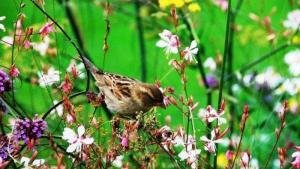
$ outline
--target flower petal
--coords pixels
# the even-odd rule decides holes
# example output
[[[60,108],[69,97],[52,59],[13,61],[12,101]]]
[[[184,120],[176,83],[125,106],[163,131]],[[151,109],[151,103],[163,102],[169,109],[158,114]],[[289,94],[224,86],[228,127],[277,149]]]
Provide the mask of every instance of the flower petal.
[[[92,138],[86,138],[82,140],[83,143],[87,145],[89,145],[93,143],[94,141],[94,139]]]
[[[78,131],[78,136],[81,137],[82,137],[85,132],[85,129],[83,125],[80,125],[78,128],[77,133]]]
[[[64,128],[62,139],[66,140],[70,143],[72,143],[77,139],[77,135],[76,134],[72,129],[68,128]]]

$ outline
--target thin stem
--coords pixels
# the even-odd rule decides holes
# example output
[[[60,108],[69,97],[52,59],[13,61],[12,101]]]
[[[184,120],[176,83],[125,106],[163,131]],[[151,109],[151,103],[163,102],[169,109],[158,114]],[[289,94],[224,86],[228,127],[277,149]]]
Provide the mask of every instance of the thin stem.
[[[271,159],[273,152],[274,154],[275,148],[276,148],[279,141],[279,137],[280,138],[279,135],[280,137],[281,133],[284,127],[280,127],[279,134],[278,138],[277,136],[276,139],[276,141],[272,148],[272,149],[269,155],[265,165],[264,168],[265,169],[266,169]]]
[[[147,79],[147,73],[146,56],[146,50],[145,46],[144,31],[143,26],[140,14],[140,1],[138,0],[136,0],[134,1],[136,13],[136,21],[138,33],[139,43],[140,51],[141,69],[141,81],[145,82]]]
[[[231,0],[228,0],[227,18],[226,27],[225,42],[224,46],[224,50],[223,57],[224,55],[222,66],[221,76],[219,89],[218,102],[218,111],[221,107],[222,97],[224,84],[225,70],[227,60],[229,53],[228,53],[230,45],[231,42],[229,41],[231,40],[230,37],[232,32],[231,25]],[[216,154],[214,158],[214,168],[216,169],[217,167],[217,162],[218,150],[218,146],[216,146]]]
[[[240,71],[242,74],[246,72],[246,71],[260,63],[270,57],[282,50],[290,46],[290,43],[286,43],[284,44],[283,44],[271,51],[262,56],[246,65],[241,68]]]

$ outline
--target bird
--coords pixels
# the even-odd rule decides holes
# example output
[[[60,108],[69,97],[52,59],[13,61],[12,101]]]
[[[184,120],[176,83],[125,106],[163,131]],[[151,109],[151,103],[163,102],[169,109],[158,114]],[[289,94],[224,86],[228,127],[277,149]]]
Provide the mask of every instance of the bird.
[[[149,111],[152,107],[161,107],[165,109],[166,107],[164,103],[164,97],[163,93],[158,86],[154,84],[146,83],[140,81],[136,79],[120,75],[106,72],[98,68],[87,58],[83,56],[83,61],[85,65],[88,70],[92,75],[95,81],[95,84],[98,88],[100,92],[98,93],[104,95],[104,101],[107,107],[111,112],[115,113],[121,117],[134,118],[141,113],[145,113]]]

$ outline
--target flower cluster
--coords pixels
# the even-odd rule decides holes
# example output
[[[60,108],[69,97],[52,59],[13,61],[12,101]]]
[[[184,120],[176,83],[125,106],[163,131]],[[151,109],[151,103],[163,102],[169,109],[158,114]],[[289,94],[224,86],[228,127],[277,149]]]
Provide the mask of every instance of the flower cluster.
[[[8,74],[1,70],[0,71],[0,94],[6,92],[6,91],[10,91],[11,89],[11,84],[12,86],[11,81],[9,77]]]
[[[40,138],[46,129],[47,127],[47,123],[43,119],[37,118],[35,118],[31,120],[29,119],[19,119],[15,121],[13,132],[14,137],[19,141],[23,141],[30,147],[35,145],[31,145],[32,143],[34,144],[37,139]]]
[[[173,34],[168,30],[164,29],[163,32],[159,33],[160,38],[161,38],[156,44],[156,46],[160,48],[164,48],[166,54],[177,54],[179,53],[180,41],[178,36]],[[195,61],[196,63],[196,59],[193,57],[198,53],[197,42],[194,40],[193,40],[190,45],[190,46],[185,48],[185,49],[180,52],[181,56],[187,61],[190,62]]]
[[[196,2],[195,2],[192,0],[158,0],[160,8],[164,9],[165,8],[170,6],[174,6],[178,8],[181,8],[185,6],[186,5],[187,5],[187,9],[191,12],[199,12],[201,9],[200,5]]]

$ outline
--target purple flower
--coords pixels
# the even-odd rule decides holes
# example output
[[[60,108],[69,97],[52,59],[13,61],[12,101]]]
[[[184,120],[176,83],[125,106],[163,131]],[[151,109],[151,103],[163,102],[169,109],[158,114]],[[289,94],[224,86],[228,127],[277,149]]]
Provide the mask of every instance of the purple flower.
[[[0,99],[0,112],[6,113],[7,112],[7,108],[4,102]]]
[[[16,144],[13,143],[13,141],[9,141],[9,139],[4,135],[0,135],[0,160],[5,161],[7,161],[9,159],[9,155],[15,156],[13,155],[15,155],[17,151],[17,147]]]
[[[11,81],[9,77],[4,71],[0,70],[0,94],[4,92],[12,90],[11,89]]]
[[[16,140],[20,141],[22,140],[29,146],[34,146],[32,145],[28,145],[32,143],[31,141],[34,141],[41,137],[47,127],[47,123],[43,119],[37,118],[35,118],[31,120],[26,118],[27,119],[20,119],[16,120],[13,131],[13,134]]]
[[[216,77],[212,75],[208,75],[206,76],[206,80],[207,82],[209,87],[214,89],[218,87],[219,83]]]

